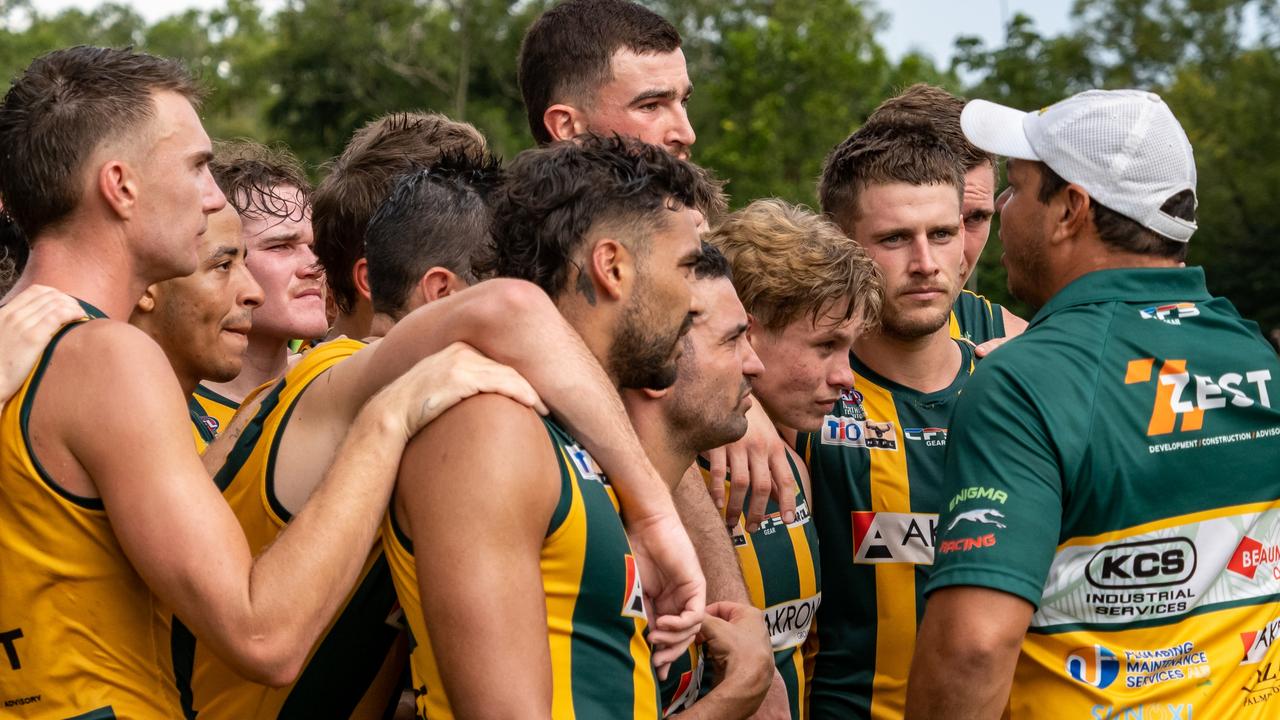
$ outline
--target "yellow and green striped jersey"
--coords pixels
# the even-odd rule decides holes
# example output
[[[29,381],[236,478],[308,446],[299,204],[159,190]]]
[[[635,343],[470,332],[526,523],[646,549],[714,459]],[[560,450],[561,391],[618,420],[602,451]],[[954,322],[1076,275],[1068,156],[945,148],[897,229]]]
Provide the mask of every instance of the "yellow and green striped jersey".
[[[992,339],[1004,337],[1006,333],[1003,315],[1003,307],[974,292],[964,289],[958,295],[950,315],[950,334],[952,338],[966,340],[979,345]]]
[[[193,638],[188,630],[175,620],[173,634],[173,661],[187,716],[210,720],[334,717],[378,719],[399,696],[402,665],[395,662],[402,636],[394,589],[380,543],[374,545],[356,585],[310,655],[298,679],[289,687],[271,688],[244,680]],[[308,352],[268,391],[214,479],[238,518],[255,556],[268,546],[293,517],[275,496],[276,460],[283,434],[300,397],[312,381],[365,346],[362,342],[343,339],[326,343]]]
[[[203,454],[207,447],[215,438],[219,426],[218,421],[207,415],[198,400],[194,396],[188,399],[188,411],[192,424],[193,437],[196,445],[197,452]]]
[[[71,494],[49,475],[32,452],[29,421],[40,384],[59,342],[82,323],[65,326],[50,342],[26,381],[0,415],[0,707],[5,718],[170,718],[180,716],[179,700],[168,656],[165,611],[120,548],[101,500]],[[81,302],[90,318],[104,318],[101,312]]]
[[[647,626],[639,574],[619,515],[617,497],[593,459],[553,420],[542,419],[554,446],[561,475],[560,499],[548,526],[540,557],[547,614],[553,681],[552,716],[559,720],[608,718],[653,719],[658,717],[658,694],[650,647],[643,636]],[[411,665],[419,718],[450,720],[454,717],[432,649],[420,602],[419,585],[411,540],[402,532],[390,511],[383,525],[383,539],[396,588],[411,634]]]
[[[923,590],[933,562],[938,513],[942,507],[943,466],[951,411],[974,367],[973,345],[957,339],[962,366],[949,386],[934,393],[921,393],[880,376],[851,354],[851,365],[855,374],[854,389],[840,399],[818,433],[800,433],[797,444],[810,469],[815,521],[822,546],[821,563],[824,599],[817,616],[817,659],[809,697],[812,718],[868,717],[880,720],[904,716],[907,680],[919,621],[924,609]]]
[[[224,428],[228,426],[241,404],[234,401],[200,384],[196,388],[193,399],[202,411],[204,419],[214,437]],[[213,441],[210,439],[205,443]]]

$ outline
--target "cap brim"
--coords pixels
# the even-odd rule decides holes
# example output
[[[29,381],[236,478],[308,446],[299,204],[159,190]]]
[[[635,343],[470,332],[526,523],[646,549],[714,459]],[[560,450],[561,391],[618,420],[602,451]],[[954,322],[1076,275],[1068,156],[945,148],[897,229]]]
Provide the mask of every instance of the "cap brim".
[[[971,143],[981,149],[998,155],[1027,160],[1041,160],[1030,144],[1023,126],[1028,113],[984,100],[972,100],[964,106],[960,119],[963,133]]]

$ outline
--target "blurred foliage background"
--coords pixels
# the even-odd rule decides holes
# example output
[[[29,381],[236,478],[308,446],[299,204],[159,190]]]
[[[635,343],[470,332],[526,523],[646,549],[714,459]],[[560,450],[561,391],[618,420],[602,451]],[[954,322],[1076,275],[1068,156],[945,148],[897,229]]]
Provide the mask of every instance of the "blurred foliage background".
[[[858,126],[879,102],[912,82],[929,81],[969,97],[981,97],[1032,110],[1089,87],[1139,87],[1161,92],[1183,123],[1197,152],[1201,227],[1192,241],[1190,263],[1205,266],[1213,292],[1227,296],[1266,330],[1279,327],[1280,227],[1280,5],[1272,0],[1075,0],[1068,32],[1046,37],[1024,14],[1011,17],[1001,47],[989,47],[976,37],[959,37],[948,68],[914,53],[893,61],[878,41],[887,19],[870,0],[644,0],[681,28],[695,92],[689,109],[698,138],[694,158],[728,180],[735,207],[766,195],[814,205],[816,179],[826,152]],[[323,163],[341,150],[353,130],[371,118],[392,110],[431,109],[477,125],[506,158],[531,145],[515,78],[515,58],[523,31],[552,0],[290,0],[270,14],[252,0],[228,0],[221,9],[179,12],[150,24],[128,6],[107,2],[90,11],[43,12],[29,0],[0,0],[0,73],[10,79],[42,52],[74,44],[126,45],[184,59],[212,91],[202,111],[210,135],[285,144],[322,175]],[[978,290],[1024,314],[1029,311],[1007,294],[995,231],[976,276]]]

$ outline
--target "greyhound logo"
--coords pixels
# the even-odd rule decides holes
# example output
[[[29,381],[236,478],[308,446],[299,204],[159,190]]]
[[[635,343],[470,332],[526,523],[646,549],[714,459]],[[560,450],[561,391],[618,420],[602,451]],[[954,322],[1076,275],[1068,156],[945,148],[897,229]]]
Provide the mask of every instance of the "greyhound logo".
[[[991,524],[1001,529],[1007,527],[997,519],[1005,517],[1002,513],[994,509],[977,509],[962,513],[955,517],[947,529],[948,532],[953,529],[956,525],[962,521],[968,521],[977,522],[983,524]]]

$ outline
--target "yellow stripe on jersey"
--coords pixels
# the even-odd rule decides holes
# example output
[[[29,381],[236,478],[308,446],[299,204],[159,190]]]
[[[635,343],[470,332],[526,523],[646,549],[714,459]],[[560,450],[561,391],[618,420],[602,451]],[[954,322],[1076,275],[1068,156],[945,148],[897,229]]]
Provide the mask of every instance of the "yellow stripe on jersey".
[[[121,718],[181,718],[181,709],[169,659],[169,640],[163,608],[122,552],[100,499],[73,496],[48,475],[32,452],[28,423],[47,364],[63,336],[79,327],[78,322],[64,328],[48,345],[41,359],[0,415],[0,647],[0,713],[6,718],[68,718],[74,716],[105,716],[108,707]]]
[[[960,326],[958,318],[953,309],[949,316],[949,336],[954,339],[959,339],[963,338],[963,331]]]
[[[338,363],[365,347],[365,343],[344,338],[325,343],[309,351],[271,388],[215,478],[247,537],[251,552],[256,555],[273,542],[292,517],[274,495],[274,463],[279,444],[295,404],[310,383]],[[297,714],[288,710],[306,699],[292,696],[297,684],[275,689],[244,680],[203,645],[196,643],[190,681],[192,705],[202,720],[281,717]],[[386,666],[386,654],[369,660],[383,666],[364,687],[342,687],[338,677],[328,684],[313,677],[328,671],[314,666],[320,656],[317,651],[333,638],[334,629],[352,607],[353,596],[386,572],[382,559],[382,546],[377,542],[366,559],[357,584],[310,654],[298,681],[329,685],[334,693],[339,686],[355,708],[371,708],[363,717],[374,720],[381,717],[402,668]],[[381,614],[372,623],[390,636],[386,615],[394,601],[388,584],[384,609],[373,591],[358,612]],[[394,640],[367,638],[376,653],[384,641],[394,653]],[[355,678],[350,669],[334,669],[333,673]],[[182,665],[183,658],[175,657],[175,664]],[[382,692],[382,698],[371,697]]]
[[[908,563],[881,563],[875,565],[877,622],[875,675],[873,681],[871,713],[874,720],[885,720],[902,717],[905,711],[906,685],[916,634],[916,618],[915,565]],[[892,423],[898,450],[870,452],[870,478],[872,510],[876,512],[911,513],[905,442],[893,397],[889,391],[868,380],[857,376],[854,383],[864,394],[863,406],[870,418]]]

